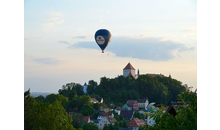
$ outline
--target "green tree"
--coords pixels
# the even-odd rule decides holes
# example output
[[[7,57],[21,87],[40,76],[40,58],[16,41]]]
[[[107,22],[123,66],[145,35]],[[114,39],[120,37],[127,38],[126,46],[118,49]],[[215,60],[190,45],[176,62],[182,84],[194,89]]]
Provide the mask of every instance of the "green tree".
[[[81,112],[84,116],[89,116],[94,113],[94,110],[92,105],[86,104],[85,104],[82,109]]]
[[[24,95],[24,129],[27,130],[33,129],[34,122],[33,121],[33,115],[34,105],[35,99],[31,96],[30,95],[30,89],[27,89],[29,90],[25,92]]]
[[[133,118],[137,118],[145,120],[144,119],[144,115],[142,115],[138,112],[135,112],[133,116]]]
[[[88,83],[87,90],[88,94],[93,94],[95,90],[96,85],[97,87],[97,82],[93,81],[95,80],[90,80]]]
[[[44,101],[47,102],[52,103],[58,99],[58,95],[56,94],[51,94],[47,95]]]
[[[83,127],[83,123],[80,121],[83,120],[83,115],[80,115],[75,113],[74,115],[73,113],[72,120],[73,118],[72,124],[74,128],[78,129]]]
[[[78,97],[74,97],[70,102],[70,104],[69,108],[71,108],[71,109],[75,107],[79,108],[78,107],[80,106],[80,102]]]
[[[70,129],[70,130],[74,129],[71,123],[72,122],[72,118],[68,116],[66,111],[63,107],[60,101],[57,100],[53,102],[53,104],[46,103],[40,102],[35,102],[35,106],[34,113],[35,116],[33,120],[34,120],[34,127],[33,129],[41,130],[48,129],[58,129],[63,130]]]
[[[79,109],[83,109],[81,108],[86,104],[92,105],[91,104],[91,97],[87,95],[84,95],[79,98],[79,104],[80,102],[79,107]]]
[[[83,130],[99,130],[97,126],[98,125],[96,125],[93,123],[85,123],[83,126]]]
[[[44,101],[45,100],[44,96],[40,95],[41,96],[35,97],[36,102],[37,101]]]
[[[68,110],[69,108],[69,102],[67,98],[62,95],[58,94],[57,93],[58,97],[57,96],[58,99],[57,100],[61,102],[63,107],[64,107],[65,110]]]
[[[182,101],[185,105],[177,107],[177,114],[179,114],[174,117],[175,116],[162,112],[166,110],[167,109],[163,108],[162,109],[152,113],[149,116],[153,117],[155,121],[155,125],[152,127],[151,127],[147,125],[146,126],[145,128],[149,130],[163,129],[166,130],[196,130],[197,128],[197,94],[195,90],[195,92],[185,91],[187,92],[182,92],[178,95],[178,99]]]

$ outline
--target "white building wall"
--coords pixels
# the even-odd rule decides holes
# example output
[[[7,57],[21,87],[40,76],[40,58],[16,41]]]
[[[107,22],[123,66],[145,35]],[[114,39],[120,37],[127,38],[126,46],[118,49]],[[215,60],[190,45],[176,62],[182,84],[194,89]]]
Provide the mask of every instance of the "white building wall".
[[[147,105],[148,107],[149,102],[150,101],[146,100],[145,105],[145,110],[147,110]]]
[[[105,127],[103,126],[110,124],[110,122],[104,117],[105,118],[101,118],[103,119],[99,121],[98,128],[101,130]]]
[[[132,68],[131,73],[133,76],[134,78],[135,74],[135,69],[134,71]]]
[[[86,95],[87,91],[87,85],[84,85],[83,90],[83,91]]]
[[[127,69],[123,70],[123,76],[127,77],[130,72],[130,69]]]
[[[124,69],[123,72],[123,76],[127,77],[130,72],[131,72],[131,73],[133,76],[134,78],[135,74],[135,70],[131,69],[133,70],[128,69]]]

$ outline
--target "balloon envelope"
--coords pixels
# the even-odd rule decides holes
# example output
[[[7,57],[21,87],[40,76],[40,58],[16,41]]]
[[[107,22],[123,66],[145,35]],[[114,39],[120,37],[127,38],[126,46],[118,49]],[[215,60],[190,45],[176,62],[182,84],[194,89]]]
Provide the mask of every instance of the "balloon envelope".
[[[95,36],[95,40],[96,42],[102,50],[102,53],[104,53],[104,50],[107,46],[111,40],[111,34],[108,30],[104,29],[99,29],[101,30],[96,31]]]

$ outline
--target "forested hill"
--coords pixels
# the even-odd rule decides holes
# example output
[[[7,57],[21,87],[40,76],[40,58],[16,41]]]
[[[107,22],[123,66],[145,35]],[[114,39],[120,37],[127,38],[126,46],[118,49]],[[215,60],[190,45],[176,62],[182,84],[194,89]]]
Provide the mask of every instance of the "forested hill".
[[[113,104],[122,106],[127,100],[135,100],[141,98],[148,98],[150,102],[154,102],[166,105],[170,105],[171,101],[176,101],[177,97],[178,94],[183,91],[186,91],[187,87],[187,85],[183,85],[179,80],[173,79],[169,77],[162,77],[158,76],[154,77],[147,75],[142,75],[135,79],[131,76],[131,77],[118,76],[120,77],[110,79],[110,78],[105,77],[101,77],[100,82],[100,84],[97,84],[97,82],[93,80],[90,80],[88,84],[87,90],[88,94],[92,97],[103,97],[105,103],[108,104],[113,103]],[[82,91],[83,86],[79,84],[75,83],[66,83],[68,84],[62,86],[62,88],[58,92],[71,100],[74,96],[78,95],[79,96],[84,95],[83,90]]]

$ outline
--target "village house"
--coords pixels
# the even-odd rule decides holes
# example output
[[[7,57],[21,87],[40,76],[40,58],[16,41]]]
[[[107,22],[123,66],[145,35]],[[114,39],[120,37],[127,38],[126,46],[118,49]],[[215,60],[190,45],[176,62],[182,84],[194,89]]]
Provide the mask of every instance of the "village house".
[[[93,99],[92,97],[90,102],[93,104],[98,103],[100,102],[94,98]]]
[[[138,130],[140,126],[145,126],[146,124],[144,123],[147,123],[143,120],[138,118],[134,118],[134,119],[127,123],[128,128],[129,127],[134,129],[132,130]]]
[[[126,102],[127,103],[123,105],[122,108],[124,110],[139,110],[138,102],[135,100],[129,100]]]
[[[123,110],[131,110],[133,109],[126,104],[125,103],[122,107]]]
[[[103,98],[91,98],[91,101],[89,101],[93,104],[98,103],[100,103],[98,104],[103,103]]]
[[[103,105],[100,107],[100,111],[105,111],[103,112],[107,113],[111,110],[110,109],[107,105]]]
[[[103,118],[107,116],[110,117],[114,117],[114,114],[112,113],[101,113],[97,118],[98,120],[102,120]]]
[[[84,123],[89,123],[90,121],[90,116],[84,116],[84,117],[82,121]]]
[[[99,120],[95,119],[90,119],[90,123],[93,123],[97,126],[99,126]]]
[[[117,123],[117,120],[113,117],[109,116],[106,116],[104,117],[100,120],[98,124],[98,128],[101,130],[103,130],[104,126],[110,124],[114,125],[116,121]]]
[[[144,98],[146,99],[139,99],[137,100],[139,108],[142,108],[146,110],[149,103],[148,98]]]
[[[123,120],[131,120],[133,118],[134,112],[135,111],[129,110],[121,110],[120,116],[121,114],[123,116]]]
[[[117,113],[119,116],[122,109],[121,107],[118,107],[114,110],[116,114]]]

